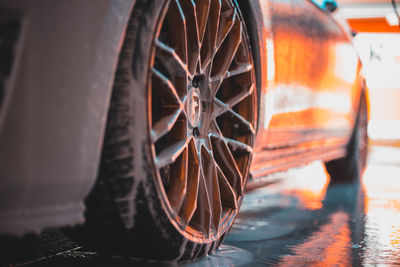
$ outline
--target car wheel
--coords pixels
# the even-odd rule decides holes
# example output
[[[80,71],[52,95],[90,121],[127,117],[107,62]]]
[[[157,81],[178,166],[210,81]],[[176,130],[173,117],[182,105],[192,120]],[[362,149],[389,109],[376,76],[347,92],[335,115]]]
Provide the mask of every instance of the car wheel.
[[[74,236],[88,246],[102,252],[160,260],[185,260],[212,253],[220,244],[233,223],[241,202],[254,144],[257,106],[254,64],[243,19],[235,0],[175,0],[167,1],[140,1],[135,6],[126,34],[117,70],[105,136],[98,180],[86,201],[86,223]]]
[[[361,178],[366,165],[368,150],[368,135],[367,131],[368,123],[367,100],[365,90],[362,90],[360,99],[360,103],[356,121],[350,140],[347,147],[347,153],[345,157],[330,161],[325,163],[326,170],[330,176],[332,182],[343,182],[354,181]]]

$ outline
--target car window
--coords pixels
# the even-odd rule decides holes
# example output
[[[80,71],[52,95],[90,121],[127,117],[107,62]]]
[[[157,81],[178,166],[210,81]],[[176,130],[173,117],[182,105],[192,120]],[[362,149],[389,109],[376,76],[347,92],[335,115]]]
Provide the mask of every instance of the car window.
[[[312,2],[316,5],[321,9],[326,12],[330,13],[334,12],[337,8],[338,6],[335,0],[309,0]]]
[[[319,8],[324,9],[324,4],[325,0],[309,0],[312,2],[316,4]]]

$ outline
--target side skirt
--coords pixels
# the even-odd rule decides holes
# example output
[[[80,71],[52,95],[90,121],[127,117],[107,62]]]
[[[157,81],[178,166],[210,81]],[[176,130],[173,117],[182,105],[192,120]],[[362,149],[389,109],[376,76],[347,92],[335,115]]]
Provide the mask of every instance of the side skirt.
[[[302,166],[317,160],[328,161],[333,159],[342,157],[346,155],[346,142],[341,139],[331,140],[323,141],[323,144],[318,144],[319,142],[313,142],[305,143],[296,147],[276,149],[271,149],[256,151],[253,156],[253,161],[251,167],[251,177],[248,181],[246,188],[249,190],[271,183],[267,176],[272,173],[284,171],[294,167]]]

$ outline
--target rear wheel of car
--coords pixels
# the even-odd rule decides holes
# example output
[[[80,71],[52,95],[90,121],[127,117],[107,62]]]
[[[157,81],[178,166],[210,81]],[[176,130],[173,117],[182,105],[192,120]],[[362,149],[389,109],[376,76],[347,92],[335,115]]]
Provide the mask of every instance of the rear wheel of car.
[[[254,140],[257,106],[254,64],[243,19],[235,0],[173,0],[169,1],[153,0],[143,0],[136,4],[127,30],[117,70],[105,136],[98,180],[87,199],[86,224],[72,234],[81,242],[96,250],[114,254],[161,260],[185,260],[211,253],[217,248],[232,225],[239,208],[248,174]]]
[[[345,157],[330,161],[325,163],[326,169],[330,176],[332,182],[346,182],[353,181],[360,179],[366,166],[368,150],[368,135],[367,131],[368,123],[367,100],[365,90],[362,90],[360,100],[359,108],[354,129],[347,147],[347,153]]]

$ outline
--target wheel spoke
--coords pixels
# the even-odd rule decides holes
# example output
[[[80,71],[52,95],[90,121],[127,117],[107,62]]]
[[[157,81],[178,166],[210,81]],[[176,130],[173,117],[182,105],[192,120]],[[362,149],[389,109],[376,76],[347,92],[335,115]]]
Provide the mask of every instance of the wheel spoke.
[[[154,142],[158,141],[161,137],[168,133],[173,127],[181,114],[182,110],[181,108],[168,116],[164,117],[155,123],[154,123],[150,133],[151,135],[151,141]]]
[[[234,24],[236,18],[236,14],[235,10],[231,9],[227,9],[227,10],[221,13],[219,26],[217,42],[216,47],[217,45],[218,48],[228,35],[228,34],[231,30]]]
[[[205,32],[202,44],[201,51],[201,67],[203,70],[207,67],[215,53],[218,30],[219,20],[220,20],[221,4],[220,0],[211,0],[211,5],[209,15]]]
[[[158,39],[156,39],[155,44],[157,48],[157,51],[156,56],[162,63],[166,67],[167,71],[171,74],[177,75],[186,78],[186,76],[189,72],[186,65],[178,55],[174,49],[165,44],[161,41]]]
[[[242,184],[243,180],[242,175],[231,152],[225,143],[221,140],[211,135],[211,140],[213,148],[214,159],[224,174],[229,180],[231,187],[235,189],[236,195],[242,195]]]
[[[193,0],[189,0],[185,1],[181,1],[181,6],[183,11],[185,15],[187,32],[187,42],[188,68],[191,75],[194,75],[199,58],[200,48],[200,44],[198,32],[197,17],[195,4],[194,4]]]
[[[202,169],[206,184],[207,188],[208,197],[210,201],[211,212],[212,216],[212,230],[218,230],[219,222],[221,217],[222,209],[220,195],[215,163],[212,155],[203,149],[202,154]]]
[[[153,78],[155,78],[157,84],[158,81],[160,83],[154,86],[156,87],[166,89],[168,90],[168,94],[173,97],[173,101],[177,104],[179,105],[179,109],[182,109],[183,105],[183,103],[182,103],[175,87],[170,80],[157,70],[153,68],[152,72],[153,74]]]
[[[255,91],[255,85],[252,79],[252,75],[253,71],[245,72],[240,74],[224,79],[220,86],[218,86],[218,90],[215,93],[215,97],[222,102],[227,104],[231,109],[235,109],[236,105],[240,104],[242,112],[245,110],[244,106],[249,106],[249,102],[245,98],[254,99],[255,97],[254,93]],[[250,100],[251,103],[254,100]],[[248,117],[245,115],[246,119]]]
[[[210,202],[209,195],[207,188],[207,184],[206,184],[204,175],[201,170],[200,173],[199,186],[198,190],[197,205],[196,210],[190,222],[190,224],[197,226],[195,227],[199,229],[200,229],[208,234],[209,234],[211,228],[212,211]]]
[[[187,184],[186,195],[183,202],[179,213],[181,217],[186,225],[192,218],[197,206],[197,200],[199,183],[200,175],[199,161],[193,139],[192,139],[188,146],[188,161]]]
[[[248,163],[248,159],[249,155],[254,151],[251,146],[242,141],[237,140],[225,137],[223,135],[217,123],[215,121],[210,128],[209,138],[219,139],[221,141],[225,143],[232,155],[237,167],[241,171],[242,177],[246,177],[246,167]],[[247,142],[251,140],[247,140]]]
[[[215,56],[212,68],[211,77],[219,76],[221,80],[225,75],[234,57],[242,39],[241,35],[242,33],[242,26],[240,22],[236,20],[234,25],[231,29],[228,35],[225,39],[221,46],[219,47],[218,51]],[[212,79],[218,79],[217,77]]]
[[[170,1],[170,3],[167,15],[166,16],[167,25],[174,28],[169,29],[169,41],[172,47],[185,64],[187,63],[187,37],[186,33],[187,31],[186,26],[186,22],[184,14],[182,8],[177,0]]]
[[[223,140],[224,137],[216,121],[214,120],[213,120],[210,126],[209,134],[209,138],[211,138],[212,135],[215,138],[219,138],[217,139]]]
[[[229,78],[235,76],[245,73],[250,72],[253,68],[252,64],[248,63],[242,63],[244,64],[239,64],[233,68],[227,71],[224,77],[218,76],[212,77],[210,78],[210,82],[215,82],[220,81],[221,83],[221,80]]]
[[[199,39],[202,44],[204,36],[206,29],[208,16],[210,11],[210,4],[211,6],[210,0],[197,0],[196,7],[197,23],[198,27]]]
[[[218,177],[215,165],[214,166],[214,175],[212,180],[213,182],[212,187],[213,185],[213,195],[212,193],[213,199],[213,216],[212,221],[213,219],[214,230],[218,231],[219,226],[222,214],[222,205],[220,191]]]
[[[253,68],[252,64],[248,63],[244,63],[237,66],[235,68],[228,71],[225,77],[226,78],[232,77],[238,75],[251,71]]]
[[[188,148],[186,147],[180,156],[177,160],[172,166],[170,172],[170,176],[174,177],[174,179],[171,179],[167,195],[172,208],[176,211],[177,215],[181,206],[186,194],[187,186],[188,164]]]
[[[242,142],[232,139],[225,137],[223,137],[223,141],[227,144],[233,148],[233,150],[239,150],[244,151],[248,153],[252,153],[253,152],[253,148],[250,146]]]
[[[214,101],[214,117],[217,117],[226,112],[232,109],[226,104],[219,100],[220,99],[215,98]]]
[[[223,80],[219,80],[211,81],[212,80],[212,76],[210,79],[210,90],[212,95],[215,96],[218,91],[219,87],[220,88],[222,81]]]
[[[187,144],[186,140],[182,141],[179,141],[175,143],[174,143],[160,152],[157,156],[155,160],[155,163],[158,168],[161,168],[173,163],[186,148]]]
[[[223,206],[228,208],[235,209],[237,208],[237,198],[236,194],[234,190],[231,186],[228,180],[225,176],[221,169],[217,166],[217,172],[219,185],[221,201]]]
[[[229,112],[231,114],[244,126],[249,130],[252,135],[255,135],[255,130],[252,124],[241,116],[241,115],[234,111],[235,110],[230,109]]]
[[[226,103],[231,109],[236,105],[252,94],[253,94],[255,85],[253,85],[255,84],[251,85],[250,89],[246,90],[245,90],[239,94],[234,96],[230,99],[226,101]]]
[[[254,68],[253,67],[250,63],[245,63],[237,66],[236,66],[230,70],[227,70],[224,76],[218,76],[210,77],[210,82],[214,83],[215,82],[222,82],[222,80],[227,79],[250,71]]]
[[[152,125],[151,134],[151,138],[152,142],[156,142],[158,140],[173,128],[183,111],[183,104],[180,99],[173,84],[165,76],[155,69],[153,67],[152,72],[152,84],[153,88],[152,93],[152,111],[154,115],[151,117]]]
[[[231,78],[244,74],[248,73],[253,70],[253,66],[249,63],[245,63],[237,64],[236,65],[232,67],[233,63],[231,63],[231,69],[227,70],[224,75],[219,75],[211,77],[210,78],[210,87],[213,94],[213,95],[217,95],[216,94],[221,87],[221,84],[225,81],[229,81],[229,78],[233,79]],[[245,89],[245,93],[248,93],[246,89],[248,88],[245,83],[246,79],[242,78],[244,77],[240,77],[236,79],[236,82],[244,87],[243,89]],[[229,91],[229,94],[233,94],[232,93],[237,90],[232,90],[231,86],[227,86],[227,90]],[[250,89],[252,92],[253,88],[251,86],[254,86],[253,85],[250,80],[250,83]],[[235,104],[236,104],[242,100],[240,98]],[[248,95],[244,95],[243,98],[247,96]]]

